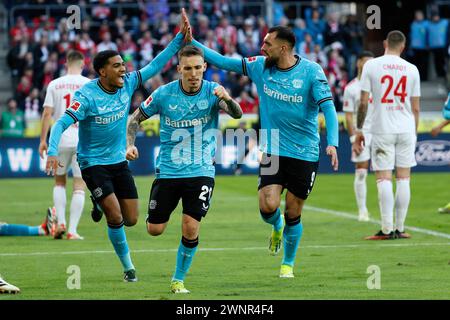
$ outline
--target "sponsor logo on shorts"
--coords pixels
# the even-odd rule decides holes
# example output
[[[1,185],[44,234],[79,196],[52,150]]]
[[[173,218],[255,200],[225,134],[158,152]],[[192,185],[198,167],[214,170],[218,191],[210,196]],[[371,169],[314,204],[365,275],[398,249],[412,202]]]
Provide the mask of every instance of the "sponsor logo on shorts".
[[[208,210],[209,207],[210,206],[204,203],[202,203],[202,208],[204,211]]]
[[[97,188],[93,191],[93,194],[96,199],[97,198],[101,197],[103,193],[102,189],[99,187]]]
[[[149,208],[150,210],[154,210],[155,209],[157,205],[157,201],[155,200],[151,200],[149,204]]]

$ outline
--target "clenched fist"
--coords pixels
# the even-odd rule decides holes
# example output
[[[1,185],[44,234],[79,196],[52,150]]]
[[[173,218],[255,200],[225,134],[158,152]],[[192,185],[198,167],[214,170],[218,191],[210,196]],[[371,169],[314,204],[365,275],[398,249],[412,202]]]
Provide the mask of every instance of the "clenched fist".
[[[219,86],[215,88],[213,93],[221,100],[228,101],[232,100],[232,99],[225,88],[223,86]]]
[[[127,148],[126,155],[126,159],[131,161],[135,160],[139,158],[139,154],[138,150],[136,146],[131,146]]]

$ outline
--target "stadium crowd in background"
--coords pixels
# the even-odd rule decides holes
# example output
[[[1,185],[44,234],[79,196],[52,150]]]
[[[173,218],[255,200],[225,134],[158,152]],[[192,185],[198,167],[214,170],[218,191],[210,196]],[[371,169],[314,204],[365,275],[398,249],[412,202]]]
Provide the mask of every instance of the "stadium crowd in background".
[[[109,49],[118,50],[122,55],[129,71],[135,70],[145,65],[168,44],[178,30],[176,23],[181,2],[168,0],[144,0],[134,1],[128,0],[70,1],[53,0],[51,4],[62,4],[61,9],[52,9],[50,17],[46,15],[46,9],[19,11],[14,15],[14,24],[9,26],[10,50],[6,59],[11,71],[13,89],[12,96],[17,103],[17,108],[24,113],[25,123],[39,119],[47,87],[50,81],[64,74],[64,58],[69,49],[77,49],[86,56],[84,75],[91,79],[97,76],[92,67],[92,57],[99,51]],[[275,0],[273,8],[273,24],[291,26],[296,36],[296,51],[299,55],[318,63],[323,67],[329,81],[337,111],[342,111],[343,91],[349,80],[356,76],[356,58],[363,48],[364,28],[355,15],[349,15],[337,12],[329,12],[317,1],[303,2],[300,15],[290,21],[287,17],[289,7]],[[188,13],[192,18],[194,37],[208,47],[230,57],[247,57],[260,54],[259,50],[268,29],[267,18],[255,1],[199,0],[189,0]],[[410,42],[406,58],[418,66],[423,81],[428,79],[428,59],[431,54],[434,59],[435,71],[438,77],[450,79],[448,62],[448,20],[440,17],[437,7],[431,11],[430,20],[419,10],[410,26]],[[259,103],[255,88],[246,76],[230,74],[209,66],[204,79],[221,83],[233,96],[240,97],[244,113],[257,113]],[[174,66],[178,63],[175,56],[165,67],[160,74],[144,84],[144,88],[134,94],[131,112],[142,102],[142,98],[177,77]],[[70,30],[67,25],[66,7],[71,4],[79,4],[82,13],[80,29]],[[49,4],[49,1],[33,0],[5,1],[6,8],[24,4]]]
[[[47,87],[50,81],[64,74],[65,55],[69,49],[77,49],[86,56],[84,75],[92,79],[97,76],[92,67],[92,57],[99,51],[109,49],[117,50],[122,54],[129,72],[145,65],[168,44],[178,30],[176,23],[179,12],[179,4],[165,0],[138,1],[138,7],[133,1],[75,1],[83,9],[83,3],[94,5],[86,7],[82,14],[80,30],[69,30],[67,26],[67,12],[55,10],[49,17],[37,10],[30,10],[16,17],[9,33],[11,48],[7,57],[11,72],[14,91],[12,95],[17,100],[18,108],[24,112],[26,121],[39,119]],[[325,7],[313,1],[302,6],[301,16],[291,23],[285,14],[287,8],[276,1],[274,7],[274,24],[291,25],[296,35],[297,45],[296,50],[301,55],[320,64],[328,77],[338,111],[342,110],[342,94],[348,78],[353,77],[356,56],[362,48],[363,29],[355,17],[336,13],[326,14]],[[246,57],[260,54],[259,50],[268,29],[267,21],[259,7],[236,2],[220,0],[208,1],[190,1],[188,14],[192,17],[194,37],[208,47],[230,57]],[[229,74],[215,68],[209,67],[204,79],[221,83],[234,96],[239,97],[244,113],[258,113],[258,98],[254,87],[247,77],[235,74]],[[178,63],[175,56],[165,67],[159,75],[144,84],[145,89],[135,94],[131,112],[138,106],[142,99],[161,85],[169,82],[177,77],[174,66]],[[110,5],[122,4],[121,15],[116,14],[118,8]],[[64,1],[64,7],[74,1]],[[16,5],[30,1],[17,1]],[[36,5],[43,1],[31,1]],[[62,2],[54,0],[55,5]]]

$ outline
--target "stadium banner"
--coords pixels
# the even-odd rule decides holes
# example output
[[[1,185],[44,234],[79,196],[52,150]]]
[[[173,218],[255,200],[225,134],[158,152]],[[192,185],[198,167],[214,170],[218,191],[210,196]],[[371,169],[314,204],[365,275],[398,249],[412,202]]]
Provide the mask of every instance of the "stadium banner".
[[[39,138],[0,138],[0,178],[33,177],[45,177],[45,159],[41,159],[38,152]],[[435,138],[428,134],[419,134],[415,152],[417,165],[412,172],[450,172],[450,134],[444,133]],[[224,135],[223,143],[218,148],[216,155],[216,174],[221,175],[230,175],[234,173],[234,165],[237,159],[244,159],[241,168],[243,174],[258,174],[258,150],[256,146],[252,147],[244,158],[242,149],[238,149],[237,144],[226,140]],[[156,158],[159,151],[159,137],[150,137],[142,136],[136,138],[136,145],[139,149],[140,157],[137,161],[130,162],[130,167],[134,175],[154,175]],[[340,133],[340,145],[338,149],[339,163],[339,173],[354,173],[354,164],[350,161],[351,155],[351,145],[347,133]],[[333,173],[329,158],[325,153],[326,135],[321,135],[321,147],[319,173]]]

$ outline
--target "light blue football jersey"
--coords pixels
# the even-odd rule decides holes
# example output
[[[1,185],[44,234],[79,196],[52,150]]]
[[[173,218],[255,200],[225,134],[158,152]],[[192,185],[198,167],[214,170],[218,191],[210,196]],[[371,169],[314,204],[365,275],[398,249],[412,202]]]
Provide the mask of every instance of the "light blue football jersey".
[[[189,93],[182,89],[181,80],[176,80],[155,90],[141,105],[140,109],[143,115],[148,118],[155,114],[160,114],[160,150],[156,160],[155,172],[157,178],[182,178],[204,176],[214,178],[215,170],[213,161],[216,149],[219,108],[219,99],[212,93],[219,84],[203,80],[201,87],[196,93]]]
[[[72,104],[66,111],[65,117],[70,116],[75,122],[79,121],[79,141],[77,149],[77,158],[81,169],[96,165],[106,165],[119,163],[126,160],[126,136],[127,120],[133,93],[140,86],[142,79],[139,71],[134,71],[125,75],[123,87],[114,92],[107,91],[101,84],[98,78],[87,83],[81,88],[75,92]],[[54,142],[48,152],[49,155],[57,154],[57,151],[52,149]]]
[[[249,76],[256,85],[259,99],[259,110],[261,125],[260,138],[260,148],[263,152],[314,162],[319,160],[320,143],[318,118],[319,108],[323,111],[327,128],[327,138],[328,146],[339,146],[339,126],[331,92],[327,79],[320,65],[296,55],[297,61],[292,67],[284,70],[276,67],[264,68],[266,58],[261,56],[239,59],[224,56],[205,46],[194,39],[192,44],[202,49],[205,54],[206,61],[220,68]]]
[[[244,74],[249,76],[256,85],[260,100],[260,114],[261,128],[266,129],[261,136],[261,150],[267,153],[295,158],[308,161],[319,161],[319,147],[320,139],[318,131],[318,120],[319,106],[326,101],[332,100],[332,94],[325,75],[322,69],[318,64],[297,56],[297,63],[288,69],[282,69],[275,67],[264,69],[265,57],[259,56],[243,59],[243,68]],[[272,133],[271,129],[279,129]]]

